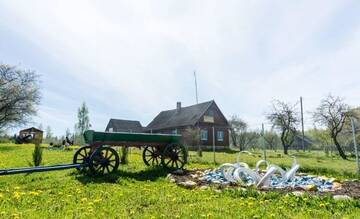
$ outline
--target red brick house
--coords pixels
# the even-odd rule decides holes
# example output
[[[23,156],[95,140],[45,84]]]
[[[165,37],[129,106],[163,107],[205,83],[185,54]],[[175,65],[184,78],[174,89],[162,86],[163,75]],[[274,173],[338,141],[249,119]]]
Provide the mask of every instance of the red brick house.
[[[182,134],[184,141],[188,141],[188,129],[191,128],[193,129],[198,128],[200,131],[200,145],[204,146],[203,148],[210,149],[215,145],[217,149],[224,149],[229,147],[229,123],[215,102],[214,100],[185,107],[181,107],[181,102],[178,102],[176,109],[168,110],[160,112],[149,124],[148,126],[142,128],[142,132],[173,134]],[[139,121],[119,120],[111,119],[105,131],[135,130],[134,126],[136,126],[136,132],[140,132]],[[126,127],[130,125],[133,127]],[[118,128],[115,127],[122,127]]]

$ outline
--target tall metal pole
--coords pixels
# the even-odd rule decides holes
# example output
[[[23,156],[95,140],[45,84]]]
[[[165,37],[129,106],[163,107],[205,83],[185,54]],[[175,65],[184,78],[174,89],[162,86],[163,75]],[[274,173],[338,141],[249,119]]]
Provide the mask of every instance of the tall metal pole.
[[[354,118],[350,117],[351,124],[352,128],[353,139],[354,149],[355,147],[355,152],[357,167],[358,173],[360,176],[360,166],[358,153],[358,149],[356,139],[356,133],[355,129]]]
[[[213,137],[213,154],[214,164],[216,164],[216,158],[215,155],[216,157],[215,152],[215,129],[213,125],[212,129]]]
[[[265,135],[264,131],[265,133],[264,128],[264,123],[262,123],[262,129],[261,134],[263,138],[263,144],[264,148],[263,146],[264,160],[266,161],[267,160],[266,149],[266,145],[265,138],[264,133]]]
[[[304,137],[305,139],[304,130],[304,124],[303,109],[303,104],[302,97],[300,97],[301,112],[301,116],[302,132],[302,147],[304,152],[305,152],[305,148]]]
[[[197,105],[198,103],[198,93],[197,82],[196,71],[194,71],[195,86],[196,100]]]

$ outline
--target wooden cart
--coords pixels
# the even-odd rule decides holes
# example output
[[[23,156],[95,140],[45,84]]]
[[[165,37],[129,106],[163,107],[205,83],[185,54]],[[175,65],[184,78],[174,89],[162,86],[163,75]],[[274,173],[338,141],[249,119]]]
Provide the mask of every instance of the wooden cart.
[[[167,134],[134,133],[116,132],[97,132],[92,130],[88,130],[84,134],[85,141],[87,145],[77,150],[74,156],[73,161],[74,164],[81,164],[82,166],[80,170],[90,171],[99,174],[104,174],[114,172],[120,164],[118,152],[112,146],[125,147],[132,147],[143,148],[142,156],[144,163],[148,166],[158,166],[160,165],[168,169],[182,169],[187,162],[187,152],[185,148],[181,143],[181,135]]]

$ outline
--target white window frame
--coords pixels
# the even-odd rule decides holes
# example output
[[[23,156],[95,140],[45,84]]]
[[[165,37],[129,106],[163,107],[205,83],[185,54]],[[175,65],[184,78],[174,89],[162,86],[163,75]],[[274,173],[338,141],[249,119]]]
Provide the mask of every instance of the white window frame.
[[[201,130],[201,140],[204,141],[208,141],[208,130]]]
[[[224,141],[224,131],[217,131],[217,141],[222,141],[220,142]]]

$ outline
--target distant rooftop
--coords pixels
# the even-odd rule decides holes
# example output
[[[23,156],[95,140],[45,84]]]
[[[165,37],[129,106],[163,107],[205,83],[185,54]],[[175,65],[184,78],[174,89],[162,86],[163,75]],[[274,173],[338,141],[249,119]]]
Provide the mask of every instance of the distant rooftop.
[[[138,121],[130,120],[114,119],[110,119],[105,131],[111,131],[111,128],[113,132],[134,132],[139,133],[143,131],[143,128],[140,122]]]

